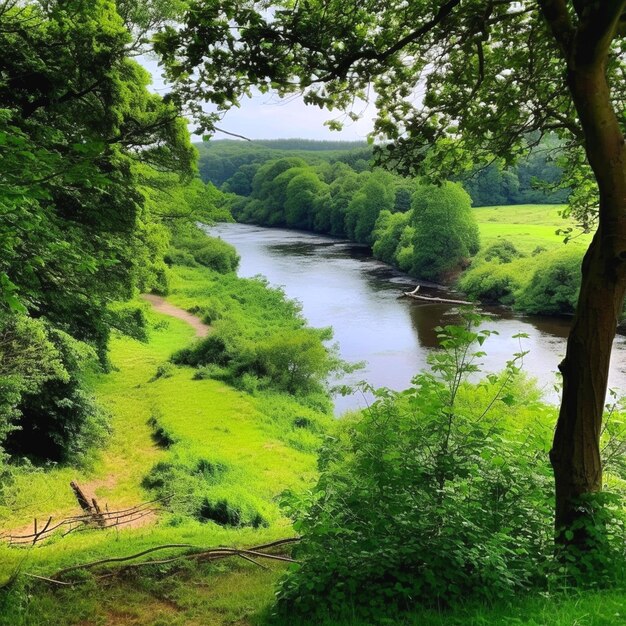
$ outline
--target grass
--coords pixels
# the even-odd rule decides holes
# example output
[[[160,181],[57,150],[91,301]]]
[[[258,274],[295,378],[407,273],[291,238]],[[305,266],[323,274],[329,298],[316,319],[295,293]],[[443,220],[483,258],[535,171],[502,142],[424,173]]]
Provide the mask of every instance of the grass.
[[[21,564],[21,571],[47,575],[66,565],[103,557],[129,554],[160,543],[182,542],[207,547],[222,545],[252,545],[294,533],[287,520],[281,515],[278,504],[280,494],[286,489],[302,489],[315,477],[316,455],[302,445],[289,443],[295,433],[272,415],[273,403],[266,398],[256,398],[213,380],[193,380],[193,369],[186,367],[170,367],[166,376],[153,380],[157,369],[176,350],[193,341],[193,330],[181,320],[150,313],[150,341],[144,344],[129,338],[115,336],[110,347],[113,372],[91,376],[91,386],[98,399],[111,413],[112,435],[105,449],[99,452],[88,468],[51,467],[18,473],[0,512],[0,528],[14,530],[32,528],[32,518],[46,519],[78,514],[77,505],[69,485],[70,480],[76,480],[113,511],[145,501],[154,496],[141,484],[157,462],[184,463],[204,459],[225,468],[220,480],[206,487],[207,498],[222,498],[260,510],[267,525],[258,529],[223,526],[210,522],[204,523],[178,515],[176,511],[143,528],[83,532],[59,538],[32,549],[12,548],[0,543],[0,585]],[[166,449],[155,442],[149,420],[156,416],[159,423],[176,442]],[[180,293],[195,282],[181,279],[176,284]],[[298,406],[286,397],[280,400],[297,413]],[[203,270],[189,270],[197,282],[201,282]]]
[[[480,229],[481,247],[486,248],[501,239],[507,239],[513,242],[521,253],[529,255],[538,247],[549,249],[563,246],[563,235],[557,234],[557,230],[574,226],[574,222],[562,218],[558,212],[564,209],[564,205],[512,205],[506,206],[478,207],[473,210]],[[587,247],[591,240],[591,234],[582,234],[571,241],[566,245],[578,247]]]
[[[86,469],[51,467],[17,475],[9,505],[0,510],[0,526],[17,529],[30,523],[34,516],[76,514],[76,505],[68,484],[72,478],[92,489],[98,498],[113,508],[135,504],[151,497],[141,484],[157,462],[191,464],[201,458],[226,468],[219,481],[206,488],[209,495],[228,498],[261,510],[269,525],[259,528],[221,526],[212,522],[202,523],[177,513],[167,514],[147,527],[114,531],[91,531],[59,538],[36,548],[18,549],[0,545],[0,586],[15,570],[49,576],[64,566],[109,556],[122,556],[164,543],[189,543],[203,548],[224,545],[248,546],[294,533],[287,519],[281,516],[277,501],[285,488],[302,489],[314,479],[318,437],[307,431],[306,437],[292,427],[292,416],[304,414],[323,423],[325,418],[276,393],[251,396],[213,380],[194,380],[191,368],[171,367],[165,376],[153,380],[157,370],[174,351],[193,341],[193,330],[179,320],[150,313],[150,341],[145,344],[119,336],[112,341],[111,356],[115,369],[108,374],[91,374],[91,385],[98,398],[111,411],[113,432],[110,441]],[[183,565],[173,570],[161,567],[102,581],[87,577],[81,586],[59,589],[21,577],[10,593],[0,594],[0,624],[10,626],[79,625],[152,626],[258,626],[268,623],[276,583],[287,569],[284,564],[268,563],[268,570],[233,559],[214,565]],[[401,626],[612,626],[626,623],[626,596],[621,590],[522,597],[511,603],[462,607],[452,612],[421,612],[389,617],[386,623]],[[213,278],[202,271],[187,268],[174,273],[172,301],[187,308],[209,302]],[[149,421],[153,416],[174,442],[166,449],[155,442]],[[365,626],[372,622],[330,616],[321,626]],[[287,618],[279,622],[280,626],[312,625],[312,621]],[[549,239],[552,226],[545,223],[543,235],[536,231],[531,237]]]

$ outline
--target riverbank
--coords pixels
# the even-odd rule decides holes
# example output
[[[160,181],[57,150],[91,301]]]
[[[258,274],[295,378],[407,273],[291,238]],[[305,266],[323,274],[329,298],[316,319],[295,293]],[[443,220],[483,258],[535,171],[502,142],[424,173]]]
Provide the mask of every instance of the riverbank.
[[[366,368],[346,378],[349,384],[364,379],[374,386],[400,390],[408,387],[413,376],[427,367],[426,356],[438,347],[436,327],[460,322],[458,307],[452,305],[422,303],[397,296],[415,286],[415,279],[370,256],[362,245],[335,238],[298,231],[241,224],[223,224],[210,228],[209,232],[236,247],[240,256],[240,274],[244,276],[265,275],[272,285],[282,285],[287,295],[301,302],[303,314],[312,326],[320,327],[332,324],[341,357],[350,362],[366,361]],[[529,349],[529,355],[524,360],[524,371],[532,378],[537,378],[547,398],[557,403],[558,395],[554,389],[558,364],[564,355],[570,319],[550,316],[521,316],[507,309],[483,306],[479,308],[487,317],[484,327],[498,332],[484,344],[486,354],[481,360],[483,372],[500,372],[514,353]],[[626,390],[626,375],[623,365],[626,361],[626,341],[621,337],[615,341],[610,387]],[[350,409],[367,407],[370,397],[357,393],[335,398],[337,413]],[[456,298],[450,291],[438,292],[429,286],[423,293]],[[527,335],[524,339],[515,338],[519,333]]]

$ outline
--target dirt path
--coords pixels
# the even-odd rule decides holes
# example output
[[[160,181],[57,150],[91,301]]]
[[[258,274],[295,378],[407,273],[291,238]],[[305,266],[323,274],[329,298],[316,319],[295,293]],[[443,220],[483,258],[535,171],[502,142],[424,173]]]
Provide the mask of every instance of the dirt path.
[[[207,336],[210,330],[209,326],[196,316],[166,301],[163,297],[151,294],[143,294],[142,297],[149,302],[157,312],[177,318],[186,322],[195,329],[197,337],[203,337]]]

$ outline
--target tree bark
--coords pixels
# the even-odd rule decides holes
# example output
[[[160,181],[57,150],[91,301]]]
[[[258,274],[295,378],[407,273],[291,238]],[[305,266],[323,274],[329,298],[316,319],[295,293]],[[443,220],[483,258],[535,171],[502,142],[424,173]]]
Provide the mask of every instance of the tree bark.
[[[589,513],[580,505],[581,497],[602,491],[602,468],[600,454],[600,436],[608,379],[611,350],[626,291],[626,153],[623,135],[611,101],[606,75],[606,53],[601,59],[585,53],[591,49],[579,32],[578,54],[575,48],[568,62],[568,82],[584,133],[586,155],[597,179],[600,199],[598,229],[583,260],[581,288],[576,312],[568,339],[566,355],[560,366],[563,377],[563,397],[550,457],[555,477],[556,505],[555,525],[557,544],[574,544],[583,548],[589,544],[589,535],[580,519]]]

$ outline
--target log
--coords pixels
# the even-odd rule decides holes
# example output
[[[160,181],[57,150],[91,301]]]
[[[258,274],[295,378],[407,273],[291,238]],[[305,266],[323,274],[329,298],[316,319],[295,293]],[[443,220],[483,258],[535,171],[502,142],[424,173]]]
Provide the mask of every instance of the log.
[[[453,304],[460,305],[467,305],[471,306],[475,304],[468,301],[452,299],[437,297],[430,297],[419,295],[418,296],[418,292],[420,287],[419,284],[413,291],[409,292],[403,292],[403,296],[409,297],[418,300],[433,303]]]
[[[75,481],[71,481],[70,485],[74,493],[81,508],[85,513],[92,514],[94,512],[91,504],[81,488]]]

